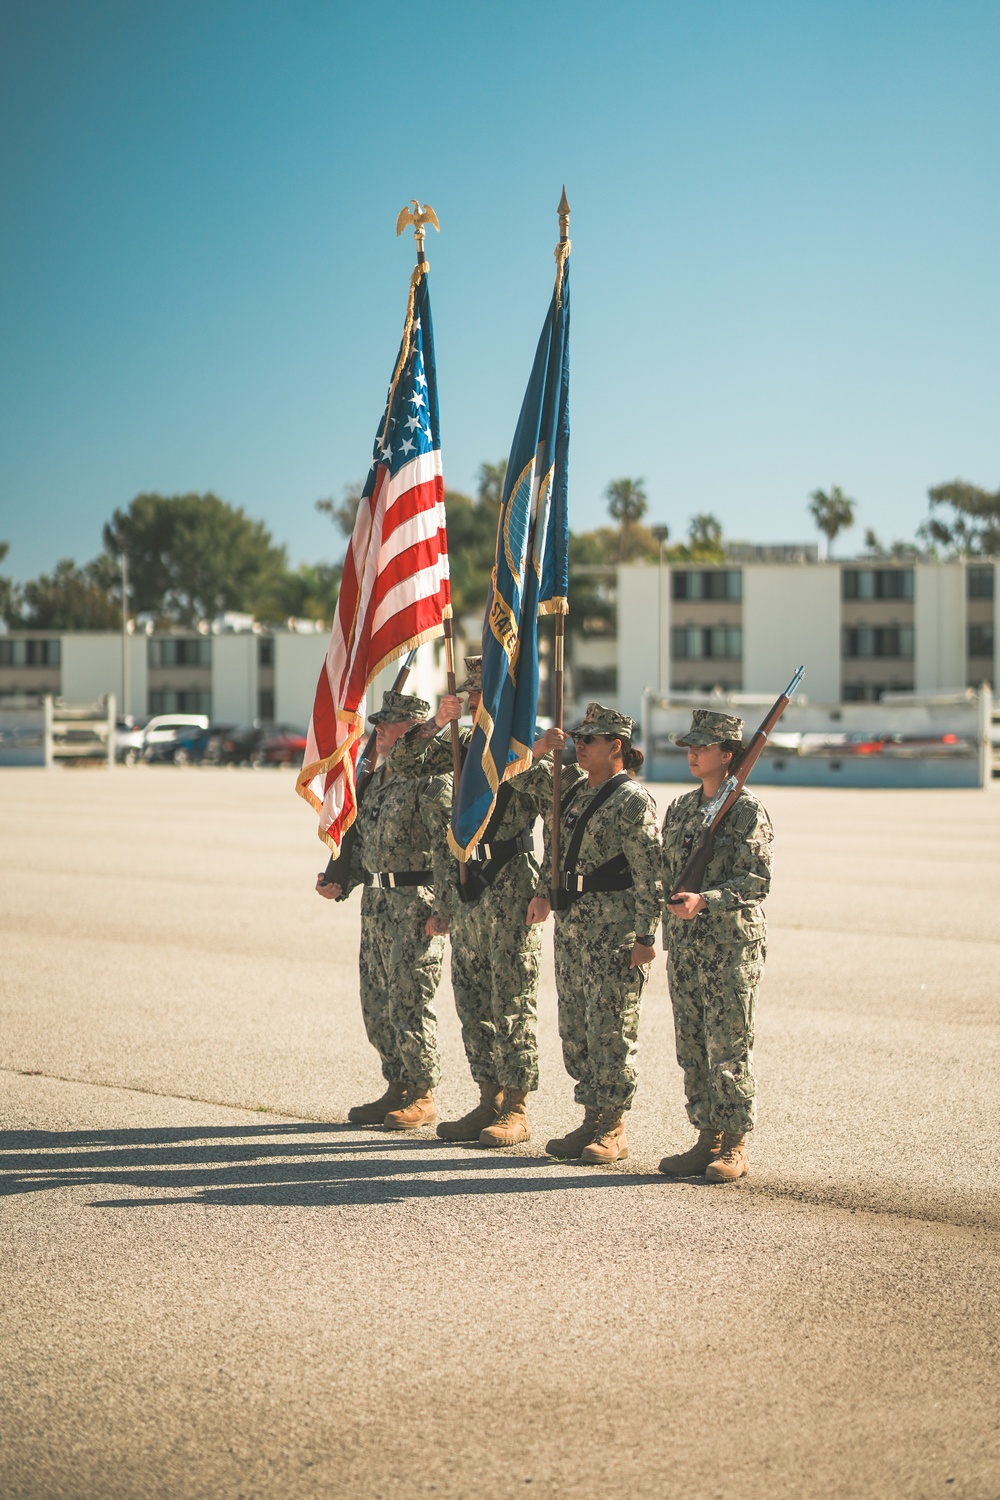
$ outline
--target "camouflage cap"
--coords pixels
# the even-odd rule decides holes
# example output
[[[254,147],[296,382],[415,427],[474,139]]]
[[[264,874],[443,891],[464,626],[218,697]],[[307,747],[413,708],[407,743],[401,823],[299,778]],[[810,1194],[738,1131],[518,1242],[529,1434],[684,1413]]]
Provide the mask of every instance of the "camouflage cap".
[[[742,740],[744,731],[744,721],[734,716],[704,709],[697,709],[693,711],[691,728],[684,734],[672,734],[669,738],[679,747],[702,747],[730,740]]]
[[[568,731],[575,738],[582,735],[605,735],[631,740],[635,729],[635,721],[629,716],[592,701],[587,707],[584,717]]]
[[[431,708],[428,702],[416,696],[390,690],[384,692],[381,710],[368,716],[371,724],[387,723],[417,722],[428,717]]]
[[[467,677],[457,687],[457,692],[482,692],[482,655],[464,657]]]

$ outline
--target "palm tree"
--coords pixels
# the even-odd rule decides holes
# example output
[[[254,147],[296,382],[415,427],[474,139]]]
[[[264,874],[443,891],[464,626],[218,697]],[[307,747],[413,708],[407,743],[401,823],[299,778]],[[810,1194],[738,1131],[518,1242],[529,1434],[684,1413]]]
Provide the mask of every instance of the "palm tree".
[[[817,527],[827,538],[827,560],[831,559],[834,539],[843,530],[850,528],[853,524],[857,502],[846,496],[838,485],[833,485],[829,493],[819,489],[811,493],[808,509]]]
[[[626,534],[629,528],[641,521],[648,508],[648,502],[644,487],[644,479],[621,478],[610,482],[605,491],[609,512],[612,518],[619,523],[619,562],[624,555]]]

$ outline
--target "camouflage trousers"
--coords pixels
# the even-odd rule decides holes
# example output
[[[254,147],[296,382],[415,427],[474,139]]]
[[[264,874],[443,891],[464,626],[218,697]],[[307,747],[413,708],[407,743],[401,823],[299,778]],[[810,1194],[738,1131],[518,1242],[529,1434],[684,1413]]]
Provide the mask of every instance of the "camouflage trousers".
[[[525,916],[536,882],[537,870],[523,854],[509,864],[475,904],[456,903],[451,929],[451,972],[457,1012],[462,1026],[463,1040],[472,1075],[477,1083],[495,1080],[503,1087],[532,1091],[538,1088],[536,1018],[542,929],[525,927]]]
[[[556,913],[555,964],[560,1033],[566,1070],[576,1081],[574,1097],[581,1106],[622,1113],[630,1108],[636,1088],[635,1064],[641,998],[651,965],[631,968],[631,952],[635,937],[633,907],[630,892],[584,894],[566,912]]]
[[[425,1089],[436,1086],[440,1074],[433,1000],[440,979],[445,942],[444,937],[428,937],[423,930],[431,909],[429,889],[421,887],[387,891],[368,886],[362,897],[362,925],[359,961],[362,1014],[368,1038],[381,1056],[383,1076],[389,1081],[405,1081]]]
[[[695,1127],[745,1135],[754,1128],[756,1087],[753,1069],[754,1014],[766,951],[764,942],[711,944],[678,941],[668,955],[668,978],[674,1015],[677,1060],[683,1071],[688,1116]]]

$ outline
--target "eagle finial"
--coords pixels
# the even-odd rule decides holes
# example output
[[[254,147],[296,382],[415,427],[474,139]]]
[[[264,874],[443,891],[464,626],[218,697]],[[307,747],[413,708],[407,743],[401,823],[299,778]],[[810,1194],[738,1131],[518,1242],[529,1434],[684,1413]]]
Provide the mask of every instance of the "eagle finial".
[[[424,262],[424,244],[427,224],[431,225],[440,233],[440,226],[436,213],[429,204],[421,205],[417,199],[411,199],[409,205],[403,208],[398,215],[396,225],[396,235],[399,236],[407,226],[412,225],[417,246],[418,262]]]

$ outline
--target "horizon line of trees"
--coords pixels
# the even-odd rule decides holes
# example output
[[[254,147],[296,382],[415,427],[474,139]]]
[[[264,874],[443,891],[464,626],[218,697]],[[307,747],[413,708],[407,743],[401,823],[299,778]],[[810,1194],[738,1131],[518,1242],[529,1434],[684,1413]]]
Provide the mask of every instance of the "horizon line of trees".
[[[275,543],[266,525],[211,492],[173,496],[145,492],[114,512],[102,532],[103,550],[87,564],[61,558],[52,571],[20,585],[0,574],[0,617],[8,629],[117,629],[122,619],[122,553],[128,556],[128,613],[189,626],[229,611],[247,613],[270,625],[293,617],[332,621],[342,572],[341,561],[289,567],[286,548]],[[647,524],[649,503],[643,479],[622,478],[611,481],[603,492],[612,524],[570,534],[569,565],[577,569],[570,629],[584,628],[588,619],[596,623],[609,609],[608,590],[586,569],[638,560],[680,563],[726,561],[726,541],[720,521],[710,512],[690,517],[685,541],[670,541],[669,526]],[[929,488],[930,512],[911,541],[897,540],[885,547],[871,528],[865,530],[864,552],[873,557],[1000,557],[1000,495],[959,479]],[[452,593],[456,616],[482,613],[491,576],[506,460],[480,465],[475,496],[446,490]],[[811,492],[806,510],[825,539],[828,559],[837,536],[854,525],[859,504],[836,485]],[[340,500],[325,498],[314,503],[346,541],[352,533],[363,486],[347,485]],[[10,549],[0,541],[0,563]]]

